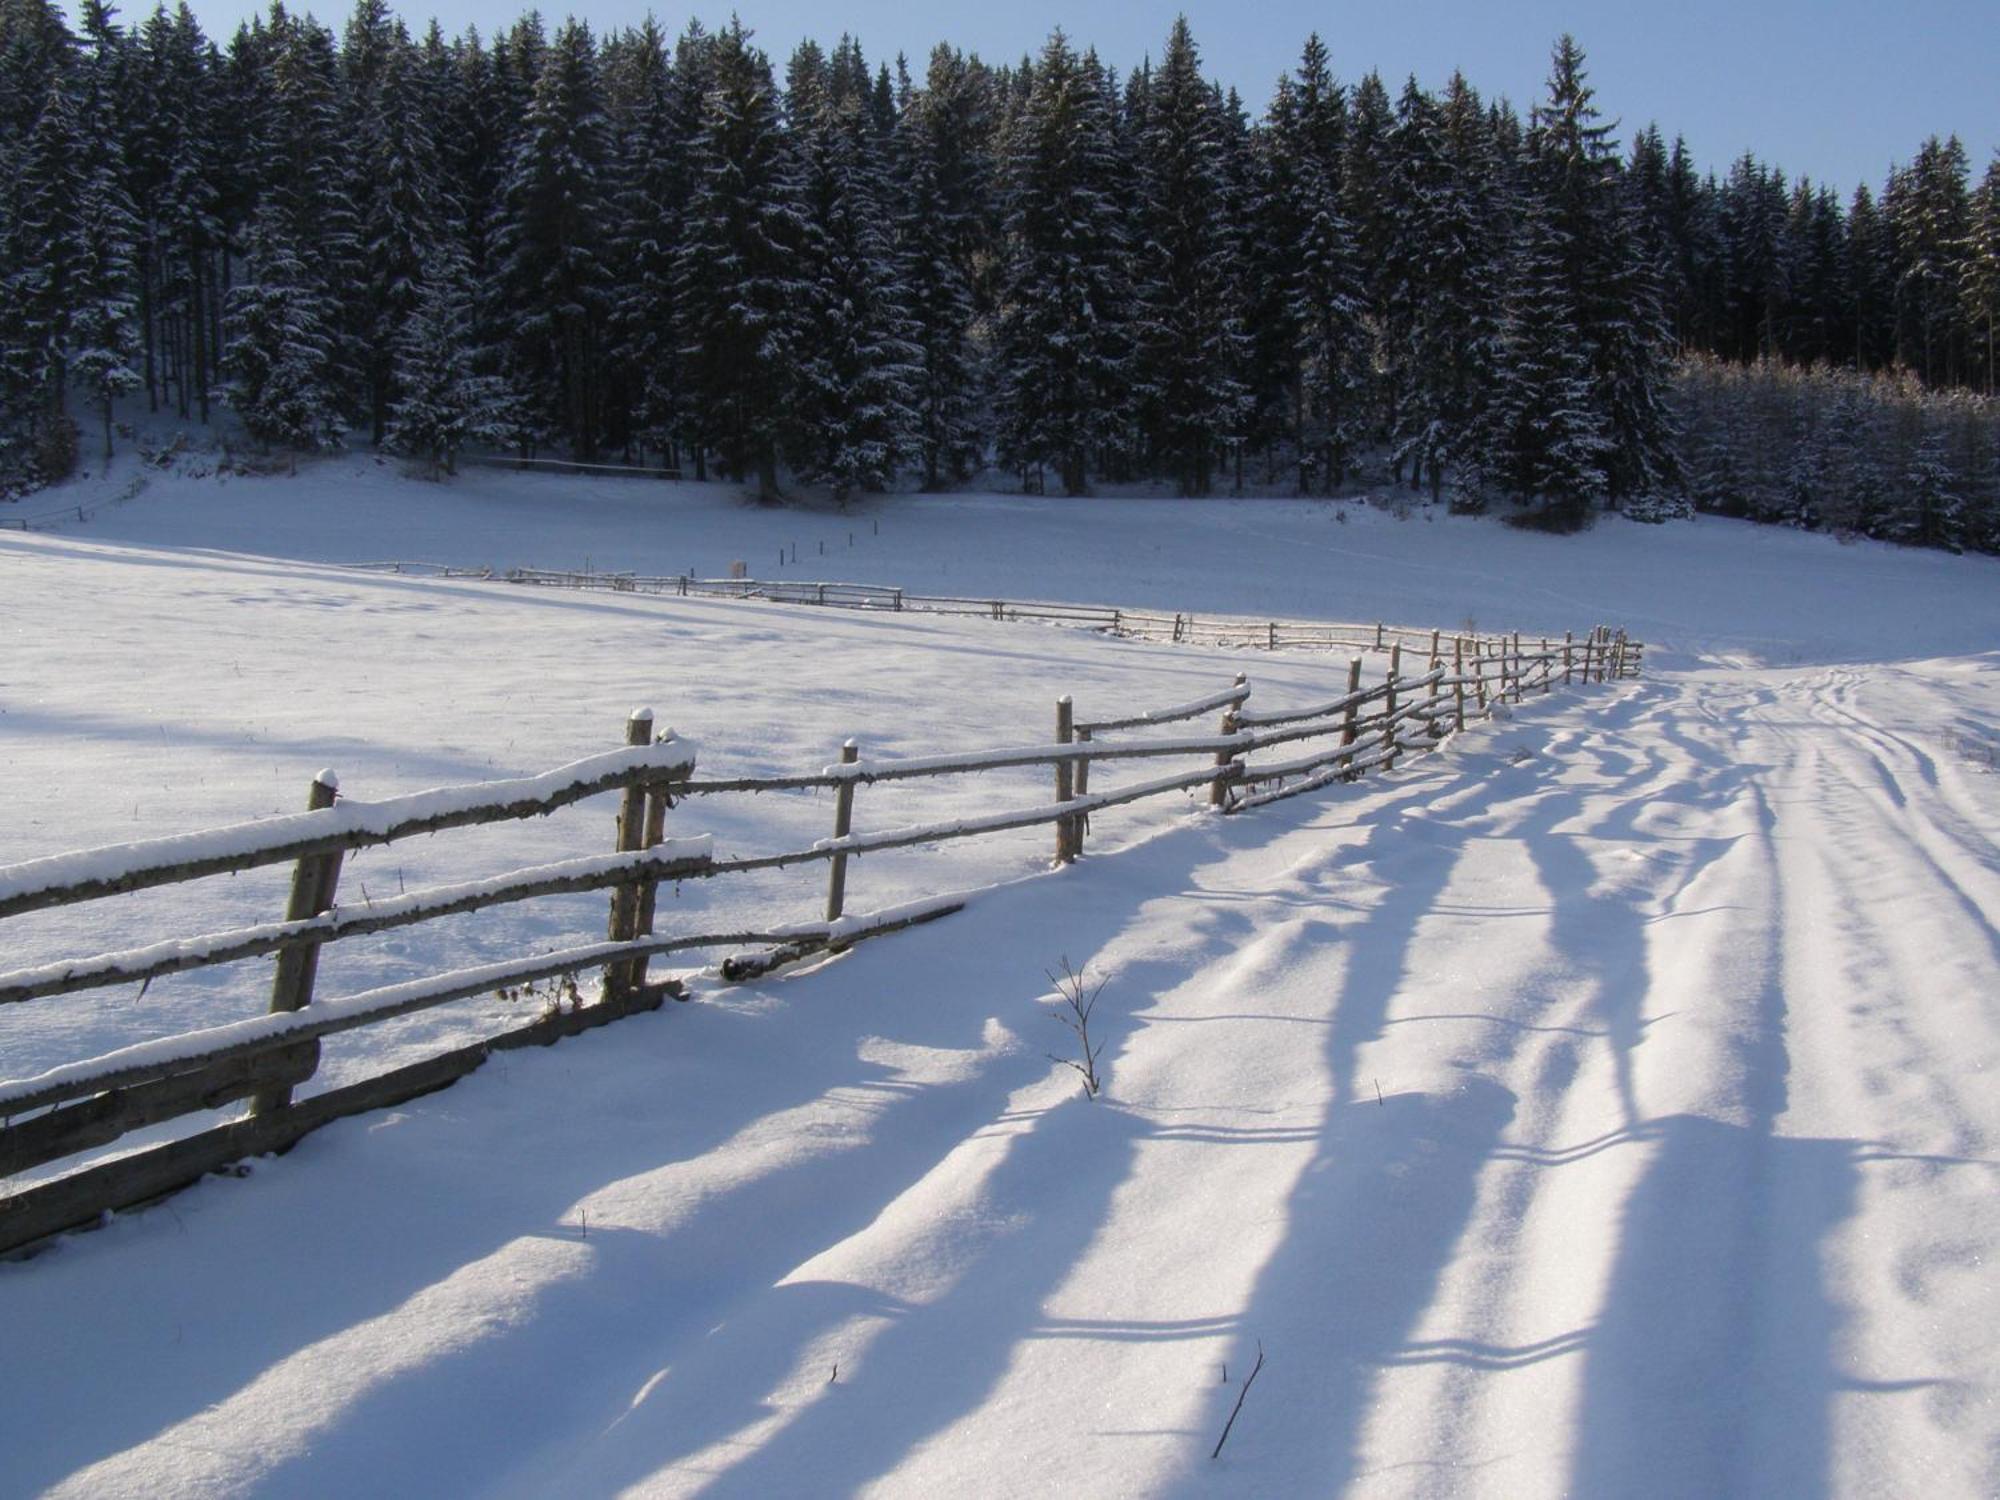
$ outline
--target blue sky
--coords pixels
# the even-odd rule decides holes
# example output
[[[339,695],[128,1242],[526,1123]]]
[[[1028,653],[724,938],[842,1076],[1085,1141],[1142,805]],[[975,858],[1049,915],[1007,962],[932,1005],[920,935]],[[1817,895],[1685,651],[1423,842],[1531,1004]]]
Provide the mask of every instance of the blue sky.
[[[1836,184],[1844,195],[1863,179],[1878,189],[1892,162],[1908,162],[1927,134],[1960,134],[1978,177],[2000,143],[2000,0],[1670,0],[1666,3],[1548,3],[1542,0],[1389,0],[1364,6],[1328,0],[1197,0],[1182,7],[1076,0],[1028,8],[1015,4],[912,4],[907,0],[740,0],[742,18],[779,63],[805,35],[830,42],[845,29],[860,37],[871,63],[905,50],[918,70],[933,43],[943,39],[998,63],[1037,49],[1055,24],[1124,70],[1160,48],[1174,15],[1184,7],[1210,75],[1240,90],[1254,113],[1261,113],[1277,74],[1291,67],[1308,32],[1320,31],[1344,80],[1377,68],[1394,93],[1409,72],[1428,85],[1441,84],[1457,66],[1487,95],[1506,94],[1523,107],[1538,96],[1552,39],[1568,29],[1585,48],[1600,105],[1629,132],[1651,119],[1686,137],[1700,162],[1720,170],[1747,148],[1789,172]],[[416,31],[435,14],[451,34],[474,22],[489,33],[527,8],[517,0],[419,0],[398,10]],[[573,10],[596,29],[630,24],[646,14],[646,0],[586,0]],[[205,27],[222,40],[257,6],[245,0],[192,0]],[[727,19],[727,0],[711,9],[655,11],[671,34],[696,13],[711,27]],[[338,27],[352,0],[290,0]],[[549,3],[543,13],[552,23],[571,8]]]

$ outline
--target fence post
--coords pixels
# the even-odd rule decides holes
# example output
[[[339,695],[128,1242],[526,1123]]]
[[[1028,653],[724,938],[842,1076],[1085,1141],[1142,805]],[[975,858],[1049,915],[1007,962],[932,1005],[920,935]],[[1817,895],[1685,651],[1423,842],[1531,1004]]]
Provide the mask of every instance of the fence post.
[[[1384,772],[1393,770],[1398,751],[1398,737],[1395,717],[1398,707],[1398,686],[1400,677],[1402,647],[1399,641],[1391,647],[1385,704],[1384,742],[1385,746]]]
[[[1476,705],[1482,716],[1488,712],[1488,693],[1484,670],[1485,656],[1483,644],[1475,638],[1473,654],[1473,671]]]
[[[1210,806],[1227,810],[1228,784],[1235,776],[1222,774],[1225,767],[1229,767],[1236,758],[1233,751],[1217,751],[1215,762],[1218,773],[1210,788]],[[1238,716],[1241,702],[1226,707],[1219,728],[1219,734],[1226,736],[1236,734],[1241,727]],[[1237,673],[1232,687],[1243,688],[1248,681],[1247,674]]]
[[[1565,687],[1569,687],[1572,683],[1573,649],[1573,632],[1566,630],[1564,638],[1563,651],[1562,655]]]
[[[1267,647],[1274,652],[1277,648],[1277,623],[1273,621],[1268,624],[1268,632]]]
[[[1217,750],[1215,757],[1216,775],[1210,786],[1210,806],[1223,811],[1228,811],[1228,793],[1230,784],[1239,769],[1236,765],[1234,751],[1229,749]],[[1237,734],[1239,726],[1236,706],[1225,709],[1218,732],[1225,736]]]
[[[1525,664],[1522,652],[1520,631],[1512,632],[1511,643],[1513,659],[1513,687],[1512,702],[1519,703],[1522,699],[1525,674]]]
[[[622,853],[636,852],[644,847],[647,793],[644,783],[636,777],[624,790],[616,822],[615,851]],[[638,936],[642,898],[640,882],[613,887],[607,937],[610,942],[627,942]],[[644,960],[621,959],[606,966],[603,1003],[624,1004],[642,981]],[[654,715],[650,708],[634,709],[626,723],[625,744],[630,748],[652,744]]]
[[[1383,623],[1378,621],[1376,628],[1375,650],[1380,650],[1384,649],[1384,627]]]
[[[1056,741],[1060,746],[1073,743],[1073,702],[1067,694],[1056,699]],[[1059,804],[1073,800],[1073,763],[1066,758],[1055,762],[1055,799]],[[1074,859],[1069,817],[1061,817],[1056,820],[1056,864],[1066,864]]]
[[[1074,764],[1073,787],[1076,797],[1080,799],[1088,796],[1090,767],[1091,763],[1088,759],[1080,759]],[[1087,744],[1092,743],[1093,735],[1091,729],[1078,727],[1075,731],[1075,738],[1078,743]]]
[[[1612,675],[1614,680],[1622,678],[1624,674],[1624,658],[1625,636],[1624,630],[1620,630],[1614,640]]]
[[[1454,723],[1456,732],[1463,733],[1465,728],[1465,692],[1464,679],[1463,636],[1455,640],[1453,669],[1454,685]]]
[[[325,854],[303,856],[296,865],[285,920],[299,921],[320,915],[332,906],[344,855],[338,850]],[[299,1011],[310,1003],[315,982],[320,943],[315,939],[305,939],[279,950],[269,1010],[273,1014]],[[332,770],[321,770],[309,788],[307,811],[323,810],[332,806],[337,798],[338,778]],[[262,1088],[252,1096],[251,1113],[257,1116],[285,1108],[292,1100],[292,1084]],[[281,1058],[308,1057],[316,1065],[320,1044],[315,1040],[303,1044],[297,1053],[289,1049],[273,1055],[274,1064]]]
[[[1440,694],[1440,684],[1437,679],[1442,663],[1440,653],[1440,631],[1434,630],[1432,636],[1431,650],[1428,670],[1432,678],[1428,690],[1427,698],[1430,714],[1426,721],[1426,727],[1434,744],[1441,734],[1436,721],[1436,702]]]
[[[831,924],[843,915],[847,854],[837,853],[831,858],[825,920]],[[850,834],[855,782],[851,779],[841,781],[837,787],[833,837],[840,840]],[[854,764],[858,758],[858,743],[852,737],[842,744],[840,762],[844,765]]]

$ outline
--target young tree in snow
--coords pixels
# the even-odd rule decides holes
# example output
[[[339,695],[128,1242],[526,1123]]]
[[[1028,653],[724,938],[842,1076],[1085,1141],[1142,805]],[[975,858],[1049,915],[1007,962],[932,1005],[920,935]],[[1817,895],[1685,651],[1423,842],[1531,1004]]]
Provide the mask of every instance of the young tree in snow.
[[[462,265],[440,253],[427,266],[413,313],[396,339],[394,379],[398,397],[383,441],[390,450],[428,461],[433,476],[455,474],[457,455],[470,443],[502,441],[511,434],[504,382],[475,370],[470,294],[464,286]]]

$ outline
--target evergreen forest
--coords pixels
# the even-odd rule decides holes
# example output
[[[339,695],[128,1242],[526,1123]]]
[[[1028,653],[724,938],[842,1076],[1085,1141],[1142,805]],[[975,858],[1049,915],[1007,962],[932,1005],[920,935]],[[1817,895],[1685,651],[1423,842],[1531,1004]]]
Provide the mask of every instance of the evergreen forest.
[[[1956,140],[1929,139],[1879,187],[1844,195],[1746,155],[1718,175],[1652,125],[1625,138],[1594,97],[1582,49],[1563,36],[1526,115],[1456,75],[1439,90],[1341,78],[1317,35],[1259,110],[1209,79],[1184,19],[1142,65],[1123,73],[1057,31],[1036,54],[996,66],[942,44],[925,61],[869,61],[855,39],[801,44],[778,68],[742,23],[669,35],[653,21],[605,36],[529,13],[494,35],[412,34],[381,0],[361,0],[338,32],[279,3],[225,41],[206,37],[185,4],[124,24],[106,0],[84,0],[75,30],[49,0],[0,0],[0,495],[56,481],[121,442],[121,411],[219,425],[264,455],[373,444],[445,474],[468,448],[664,466],[778,492],[1001,483],[1054,494],[1149,482],[1179,493],[1340,493],[1366,482],[1563,531],[1609,507],[1656,519],[1694,508],[1926,545],[2000,551],[2000,404],[1994,399],[2000,295],[2000,157],[1979,172]]]

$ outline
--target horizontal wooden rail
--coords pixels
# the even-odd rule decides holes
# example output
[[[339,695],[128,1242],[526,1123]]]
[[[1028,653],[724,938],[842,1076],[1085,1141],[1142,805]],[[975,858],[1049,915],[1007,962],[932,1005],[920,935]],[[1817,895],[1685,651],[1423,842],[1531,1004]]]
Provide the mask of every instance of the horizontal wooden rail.
[[[1250,696],[1253,688],[1241,676],[1231,688],[1186,703],[1134,715],[1094,720],[1078,720],[1073,727],[1079,732],[1096,733],[1124,729],[1153,726],[1202,716],[1221,708],[1240,707]]]
[[[0,1116],[20,1114],[106,1091],[156,1082],[214,1064],[252,1056],[465,999],[596,968],[639,956],[817,940],[849,944],[884,931],[909,926],[914,913],[925,911],[942,916],[963,907],[965,897],[958,896],[845,918],[835,923],[795,924],[588,944],[528,958],[478,966],[315,1003],[305,1009],[258,1016],[131,1047],[0,1084]]]
[[[285,815],[201,832],[65,854],[0,868],[0,918],[80,901],[398,841],[416,834],[515,820],[546,813],[611,790],[684,778],[694,769],[695,753],[685,741],[672,740],[588,757],[539,776],[438,789],[374,802],[343,799],[325,810]]]
[[[635,853],[594,856],[513,871],[489,880],[433,887],[355,907],[335,907],[315,917],[236,929],[0,974],[0,1005],[119,984],[144,983],[166,975],[268,954],[307,938],[324,942],[390,930],[435,919],[551,895],[611,888],[641,878],[665,881],[702,877],[711,867],[712,839],[705,836],[673,841]]]

